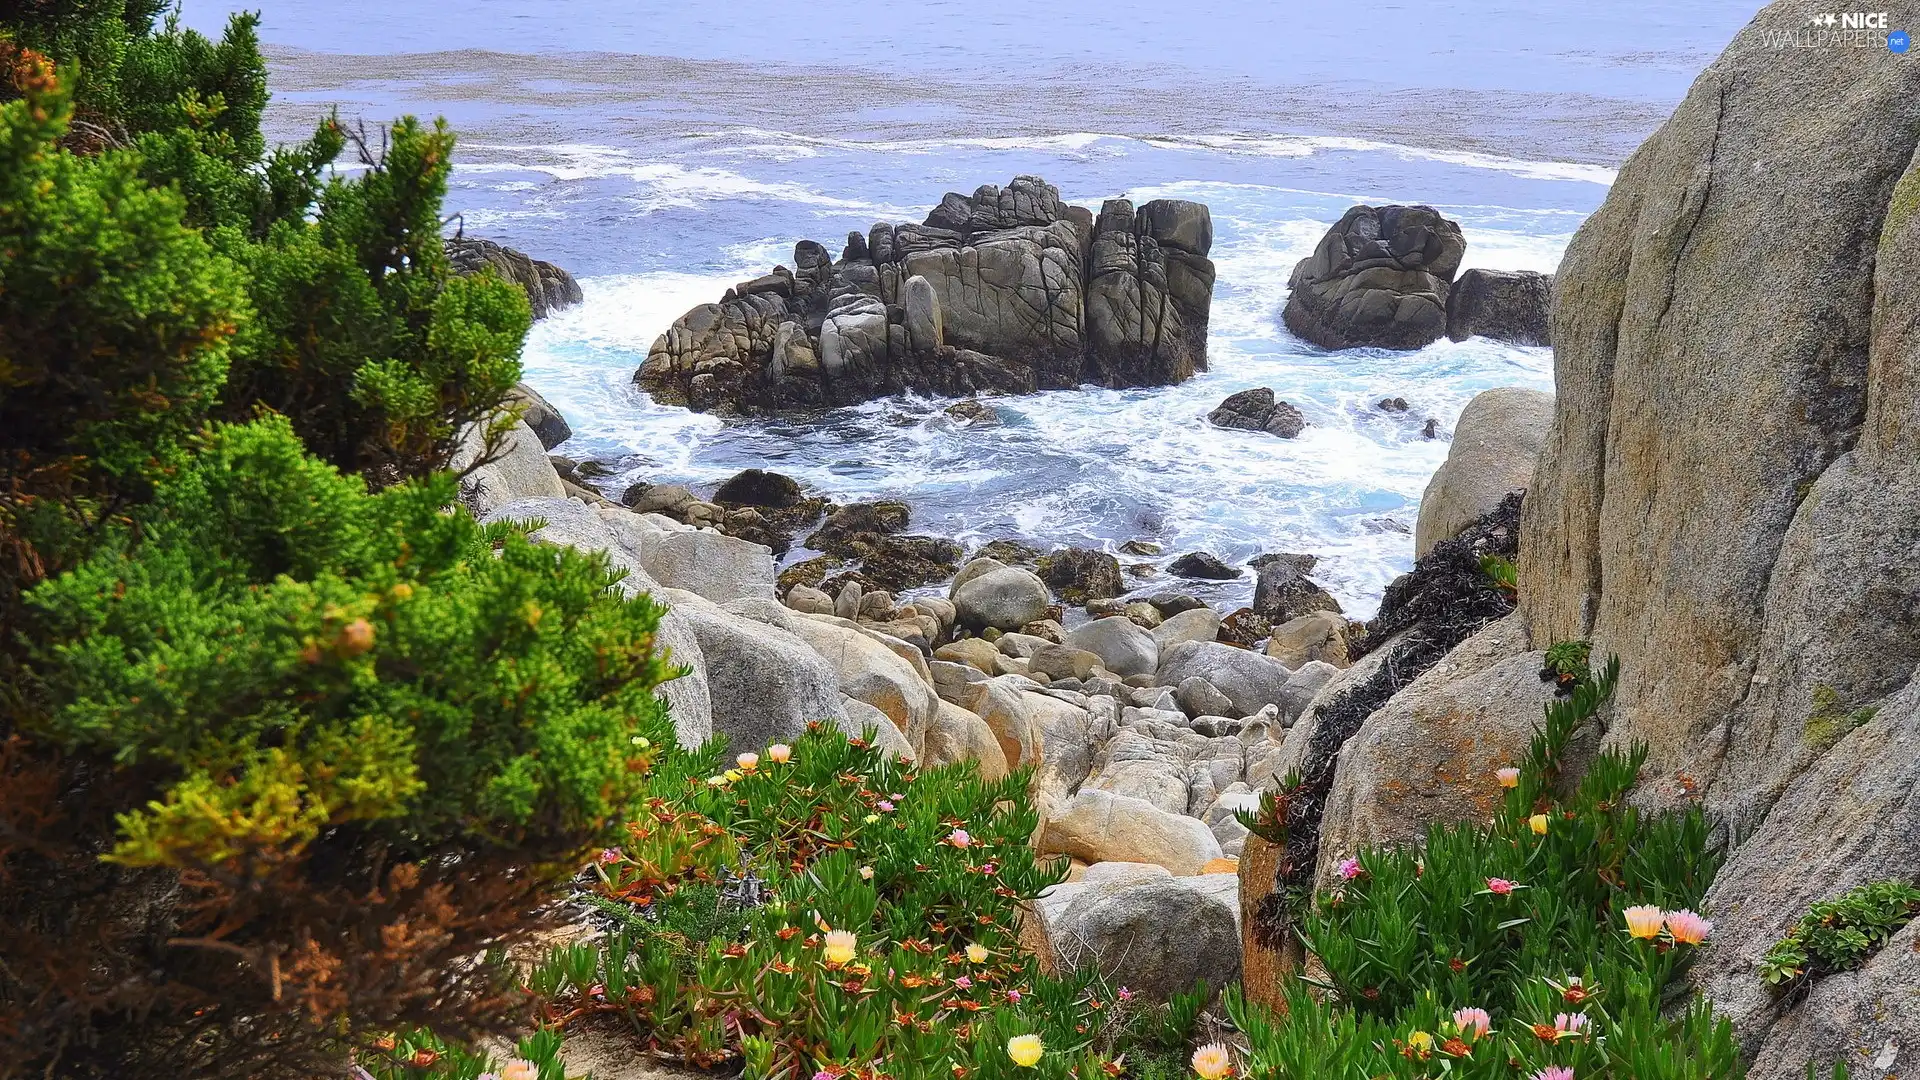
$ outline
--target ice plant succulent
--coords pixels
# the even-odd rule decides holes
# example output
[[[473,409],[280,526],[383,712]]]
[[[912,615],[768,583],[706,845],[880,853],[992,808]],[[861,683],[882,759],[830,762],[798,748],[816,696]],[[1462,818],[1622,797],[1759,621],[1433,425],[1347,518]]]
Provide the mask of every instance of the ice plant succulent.
[[[1533,1074],[1531,1080],[1575,1080],[1575,1074],[1573,1068],[1562,1066],[1550,1066]]]
[[[953,847],[964,849],[971,845],[973,839],[965,829],[954,829],[945,841]]]
[[[1007,1055],[1016,1065],[1029,1068],[1037,1065],[1044,1053],[1044,1046],[1041,1036],[1034,1034],[1026,1034],[1011,1037],[1006,1044]]]
[[[751,752],[744,752],[736,756],[736,764],[741,772],[752,772],[757,768],[760,760],[759,755]]]
[[[1555,1015],[1554,1028],[1560,1037],[1574,1037],[1586,1032],[1590,1024],[1590,1018],[1582,1013],[1560,1013]]]
[[[539,1071],[534,1062],[520,1058],[515,1058],[506,1063],[499,1075],[501,1080],[538,1080]]]
[[[1340,862],[1338,868],[1339,876],[1344,880],[1350,881],[1359,876],[1363,871],[1359,861],[1354,858],[1347,858]]]
[[[1203,1045],[1195,1050],[1191,1058],[1191,1064],[1194,1072],[1205,1080],[1220,1080],[1233,1074],[1233,1065],[1228,1048],[1222,1043],[1214,1042]]]
[[[1486,1010],[1479,1008],[1460,1008],[1451,1015],[1458,1032],[1470,1041],[1474,1041],[1488,1034],[1491,1029],[1491,1017]]]
[[[1497,895],[1509,895],[1517,888],[1516,883],[1507,879],[1496,877],[1490,877],[1486,879],[1487,892]]]
[[[1639,905],[1626,908],[1623,913],[1628,932],[1634,939],[1652,939],[1660,934],[1665,920],[1662,909],[1653,905]]]
[[[1688,909],[1666,913],[1665,926],[1668,934],[1676,943],[1698,945],[1704,942],[1712,931],[1714,923]]]
[[[857,953],[857,936],[853,931],[837,930],[826,933],[823,939],[823,957],[828,963],[842,965],[852,962]]]
[[[1510,789],[1519,786],[1520,770],[1514,767],[1504,767],[1497,770],[1495,774],[1501,787]]]
[[[977,943],[971,943],[966,946],[965,952],[969,961],[975,964],[983,964],[989,959],[990,951],[984,946]]]
[[[788,744],[776,743],[767,748],[767,757],[776,764],[787,764],[792,758],[792,748]]]
[[[1548,832],[1549,820],[1546,814],[1534,814],[1528,820],[1529,827],[1535,835],[1544,835]]]

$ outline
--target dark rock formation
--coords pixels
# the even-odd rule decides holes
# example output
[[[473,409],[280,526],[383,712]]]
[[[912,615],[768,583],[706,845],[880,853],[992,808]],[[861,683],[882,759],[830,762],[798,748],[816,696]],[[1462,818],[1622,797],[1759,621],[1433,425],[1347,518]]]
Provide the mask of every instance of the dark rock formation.
[[[790,477],[756,468],[750,468],[737,474],[722,484],[714,493],[713,501],[724,506],[750,506],[774,509],[787,509],[798,505],[806,499],[800,485]]]
[[[1358,206],[1352,208],[1328,232],[1312,255],[1298,263],[1290,281],[1291,294],[1284,311],[1285,325],[1295,334],[1324,348],[1341,349],[1367,346],[1414,350],[1441,338],[1447,331],[1446,305],[1449,288],[1467,246],[1459,226],[1429,206]]]
[[[1542,346],[1551,345],[1551,318],[1553,294],[1553,275],[1524,271],[1511,272],[1477,269],[1466,270],[1449,288],[1446,301],[1446,333],[1451,340],[1460,341],[1475,336],[1521,345]]]
[[[1313,611],[1324,610],[1338,613],[1342,610],[1337,600],[1306,576],[1316,561],[1312,556],[1281,555],[1263,557],[1258,567],[1252,610],[1277,625]]]
[[[1222,560],[1207,552],[1191,552],[1176,559],[1168,567],[1169,572],[1182,577],[1215,580],[1231,580],[1241,577],[1242,572],[1237,568],[1226,565]]]
[[[522,407],[522,419],[535,433],[544,449],[551,450],[571,437],[571,430],[561,413],[533,388],[524,382],[516,384],[507,401]]]
[[[991,391],[1021,393],[1093,383],[1115,387],[1176,384],[1206,366],[1205,339],[1213,280],[1211,219],[1204,204],[1160,199],[1135,209],[1127,200],[1108,200],[1097,217],[1060,201],[1057,190],[1036,177],[1018,177],[1006,188],[984,185],[970,197],[949,193],[922,224],[876,225],[864,238],[852,236],[837,263],[813,240],[796,244],[793,268],[779,267],[684,315],[655,343],[635,380],[658,400],[706,411],[757,413],[845,404],[909,390],[958,396]]]
[[[1229,396],[1207,416],[1208,421],[1218,427],[1242,430],[1265,431],[1283,438],[1295,438],[1307,425],[1307,421],[1297,408],[1284,401],[1277,401],[1274,391],[1263,387],[1241,391]]]
[[[958,568],[963,552],[957,543],[940,537],[901,534],[911,522],[908,504],[892,500],[882,500],[870,503],[855,503],[835,509],[805,542],[807,546],[823,552],[835,561],[820,563],[821,573],[857,561],[858,569],[826,581],[830,593],[847,580],[858,580],[864,587],[896,592],[950,578]]]
[[[445,251],[453,269],[460,274],[477,273],[490,268],[525,291],[529,299],[535,319],[543,318],[554,311],[579,303],[583,299],[580,287],[568,272],[550,263],[532,258],[521,252],[485,239],[459,236],[445,239]]]
[[[1502,587],[1484,571],[1481,560],[1490,555],[1513,559],[1519,548],[1519,525],[1524,492],[1507,495],[1496,508],[1450,538],[1438,542],[1416,562],[1414,570],[1395,579],[1385,591],[1379,609],[1361,641],[1350,643],[1349,652],[1354,659],[1410,630],[1407,639],[1442,644],[1444,651],[1515,609],[1515,595]],[[1400,683],[1412,681],[1409,674]]]
[[[1116,597],[1125,591],[1118,561],[1112,554],[1077,548],[1066,548],[1036,560],[1035,571],[1060,599],[1069,604],[1084,604],[1089,600]]]

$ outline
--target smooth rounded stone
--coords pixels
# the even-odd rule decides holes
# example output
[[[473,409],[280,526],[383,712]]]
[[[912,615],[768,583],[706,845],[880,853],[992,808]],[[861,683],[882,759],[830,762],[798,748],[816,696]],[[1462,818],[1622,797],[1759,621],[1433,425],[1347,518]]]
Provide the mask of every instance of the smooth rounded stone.
[[[1151,634],[1125,617],[1109,617],[1090,622],[1068,633],[1066,645],[1095,654],[1107,670],[1122,676],[1153,673],[1159,661],[1159,650]]]
[[[1092,652],[1066,645],[1048,644],[1035,650],[1029,657],[1029,671],[1042,672],[1055,679],[1071,678],[1086,679],[1102,668],[1103,662],[1100,656]]]
[[[996,657],[994,661],[996,675],[1014,675],[1027,676],[1031,674],[1030,660],[1026,658],[1015,658],[1003,654]]]
[[[1072,691],[1084,694],[1084,684],[1080,678],[1072,677],[1064,677],[1062,678],[1054,678],[1049,685],[1052,689]]]
[[[843,728],[848,720],[837,670],[804,640],[778,627],[735,614],[693,593],[665,588],[655,595],[670,604],[673,612],[685,620],[698,643],[708,684],[714,734],[725,735],[730,746],[759,748],[798,737],[811,722],[824,721]]]
[[[524,381],[516,384],[507,399],[507,403],[522,406],[521,420],[532,430],[545,450],[550,450],[570,439],[572,432],[561,412],[531,386]]]
[[[969,684],[986,682],[994,676],[984,670],[968,664],[936,659],[928,662],[929,676],[937,694],[944,700],[955,701],[970,696]]]
[[[1155,674],[1151,672],[1125,676],[1120,681],[1129,688],[1149,688],[1157,686]]]
[[[1281,624],[1313,611],[1324,610],[1337,613],[1342,611],[1338,601],[1323,588],[1309,578],[1298,560],[1279,558],[1265,561],[1258,569],[1251,610],[1273,624]]]
[[[1524,490],[1529,485],[1554,419],[1554,396],[1548,392],[1516,387],[1501,387],[1480,392],[1466,405],[1456,426],[1447,458],[1431,479],[1422,498],[1415,536],[1415,557],[1424,556],[1438,541],[1450,539],[1498,507],[1510,492]]]
[[[1029,658],[1039,649],[1051,644],[1061,644],[1044,637],[1022,633],[1007,633],[1000,636],[996,643],[998,650],[1007,656],[1024,659]]]
[[[1058,644],[1064,642],[1066,633],[1065,628],[1055,619],[1049,618],[1031,622],[1021,629],[1021,633],[1027,636],[1036,637]]]
[[[955,623],[956,611],[950,600],[937,597],[923,597],[912,600],[912,605],[915,609],[936,619],[940,627],[942,636],[950,634]]]
[[[720,604],[739,599],[775,599],[777,570],[769,548],[712,531],[663,532],[646,541],[640,548],[640,562],[651,577],[670,588],[685,589]]]
[[[503,506],[520,499],[565,498],[564,484],[535,432],[522,419],[512,426],[495,452],[494,460],[477,467],[472,467],[485,453],[485,424],[468,424],[462,431],[452,459],[452,468],[457,472],[467,470],[459,482],[459,499],[478,517],[485,517]]]
[[[1009,771],[1006,756],[992,730],[980,716],[943,699],[938,713],[926,733],[925,750],[920,760],[928,768],[969,761],[975,762],[979,775],[989,782],[1004,778]]]
[[[1236,708],[1232,701],[1203,677],[1193,676],[1182,681],[1177,687],[1176,696],[1180,709],[1191,717],[1214,716],[1226,716]]]
[[[1217,611],[1203,605],[1176,613],[1164,619],[1151,633],[1162,652],[1183,641],[1211,641],[1216,639],[1221,623],[1221,617]]]
[[[637,513],[659,513],[677,517],[683,516],[687,506],[699,501],[691,491],[682,485],[638,482],[628,486],[621,495],[620,503]]]
[[[1126,601],[1111,598],[1102,598],[1088,601],[1084,606],[1084,610],[1089,617],[1096,619],[1117,616],[1122,616],[1126,614]]]
[[[1141,601],[1126,604],[1122,614],[1136,624],[1150,631],[1160,626],[1164,620],[1157,609],[1149,603]]]
[[[1162,810],[1143,800],[1098,790],[1080,790],[1043,827],[1038,849],[1044,854],[1066,854],[1091,863],[1114,860],[1148,862],[1163,866],[1177,875],[1196,873],[1209,860],[1220,857],[1219,844],[1205,824],[1194,818]]]
[[[784,601],[786,605],[799,611],[821,614],[835,614],[835,603],[832,597],[820,590],[804,585],[797,585],[787,591]]]
[[[851,620],[856,619],[861,611],[863,592],[861,584],[854,579],[844,582],[835,598],[833,614],[841,618]]]
[[[1476,336],[1518,345],[1550,346],[1554,275],[1530,271],[1500,271],[1476,268],[1463,271],[1449,289],[1446,305],[1447,337],[1457,342]]]
[[[925,732],[938,712],[939,699],[920,649],[907,642],[836,617],[802,615],[765,600],[740,600],[726,606],[728,611],[760,620],[802,639],[836,669],[840,692],[879,710],[902,735],[913,752],[924,745]]]
[[[1101,696],[1113,698],[1121,697],[1125,691],[1131,689],[1115,678],[1095,676],[1084,681],[1083,692],[1093,696]]]
[[[1243,720],[1224,716],[1212,715],[1195,716],[1190,725],[1192,730],[1199,734],[1209,737],[1239,736],[1243,728]]]
[[[1036,561],[1035,572],[1066,604],[1083,604],[1090,600],[1117,596],[1125,591],[1118,560],[1109,553],[1069,547],[1043,556]]]
[[[1326,611],[1316,611],[1294,618],[1274,627],[1265,649],[1266,654],[1297,670],[1310,661],[1321,661],[1343,669],[1350,663],[1346,638],[1347,621],[1343,615]]]
[[[882,620],[891,618],[893,611],[893,601],[891,595],[882,589],[861,594],[859,605],[859,613],[862,617]]]
[[[1001,657],[1001,651],[994,643],[978,638],[967,638],[950,642],[934,650],[933,655],[938,660],[967,665],[989,675],[997,673],[997,662]]]
[[[1205,602],[1188,594],[1175,592],[1161,592],[1148,597],[1148,602],[1154,605],[1161,613],[1164,618],[1171,618],[1186,611],[1209,607]]]
[[[904,310],[904,321],[910,348],[917,354],[931,355],[944,344],[944,323],[939,295],[933,285],[924,277],[916,274],[908,277],[900,285],[900,302]]]
[[[949,596],[955,605],[957,623],[972,628],[994,627],[1003,631],[1013,631],[1046,616],[1053,600],[1044,582],[1028,570],[1004,566],[997,563],[983,571],[970,573],[985,560],[977,560],[962,569]]]
[[[895,609],[894,616],[907,611],[907,617],[882,620],[863,618],[857,621],[859,626],[903,641],[913,646],[915,650],[923,654],[930,654],[939,636],[938,622],[931,617],[914,613],[909,609]]]
[[[1321,661],[1310,661],[1294,671],[1285,688],[1279,706],[1280,715],[1288,725],[1297,718],[1320,690],[1339,674],[1340,669]]]
[[[748,468],[728,479],[713,494],[712,501],[723,506],[746,506],[776,509],[786,509],[796,506],[806,499],[798,482],[784,475],[756,468]]]
[[[850,696],[843,696],[843,706],[847,715],[847,721],[840,725],[840,730],[849,736],[869,739],[874,748],[902,760],[912,761],[916,758],[914,750],[892,720],[880,708]]]
[[[1155,676],[1161,685],[1178,686],[1188,678],[1197,676],[1205,679],[1232,701],[1234,712],[1243,716],[1255,713],[1264,706],[1281,702],[1292,673],[1285,665],[1264,655],[1218,642],[1189,641],[1175,645],[1162,656]]]
[[[1107,980],[1151,1001],[1164,1001],[1202,981],[1216,990],[1238,978],[1240,941],[1235,897],[1238,879],[1232,875],[1214,874],[1230,883],[1228,888],[1201,885],[1207,878],[1156,878],[1108,884],[1076,884],[1082,891],[1061,911],[1050,939],[1057,960],[1064,968],[1096,967]]]
[[[1321,240],[1313,254],[1298,262],[1290,279],[1290,295],[1282,317],[1289,331],[1325,349],[1368,347],[1419,349],[1446,334],[1446,295],[1467,247],[1460,226],[1429,206],[1356,206],[1349,209]]]
[[[1307,425],[1305,417],[1294,405],[1277,399],[1273,390],[1262,387],[1237,392],[1226,399],[1207,416],[1208,422],[1217,427],[1241,430],[1262,431],[1287,439],[1297,437]]]
[[[1242,576],[1241,570],[1227,565],[1217,557],[1207,552],[1191,552],[1173,561],[1168,567],[1169,572],[1182,577],[1210,580],[1232,580]]]

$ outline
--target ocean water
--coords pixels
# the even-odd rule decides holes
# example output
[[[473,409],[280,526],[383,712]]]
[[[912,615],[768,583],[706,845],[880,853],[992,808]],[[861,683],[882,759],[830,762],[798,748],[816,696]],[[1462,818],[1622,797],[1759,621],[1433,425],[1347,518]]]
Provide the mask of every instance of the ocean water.
[[[914,528],[974,542],[1003,537],[1111,548],[1133,538],[1157,541],[1170,557],[1203,549],[1235,562],[1269,550],[1320,555],[1317,577],[1359,618],[1372,612],[1386,583],[1410,567],[1417,504],[1464,403],[1493,385],[1552,386],[1551,352],[1474,340],[1411,351],[1324,351],[1293,338],[1279,322],[1289,271],[1353,202],[1429,202],[1460,222],[1468,239],[1467,266],[1552,271],[1579,222],[1602,201],[1617,166],[1756,9],[1754,3],[1406,3],[1072,0],[1046,5],[980,0],[881,5],[843,0],[729,3],[283,0],[262,12],[276,92],[268,127],[278,139],[299,138],[330,108],[372,127],[397,115],[445,116],[462,135],[448,205],[464,228],[566,266],[581,279],[587,302],[538,324],[526,345],[527,378],[564,411],[576,435],[560,452],[609,463],[611,493],[638,479],[712,485],[745,466],[772,467],[840,500],[901,497],[914,506]],[[810,417],[732,423],[653,403],[630,383],[650,344],[680,313],[789,258],[796,239],[839,243],[877,220],[919,220],[941,195],[1037,173],[1089,208],[1110,197],[1198,199],[1212,208],[1217,272],[1207,372],[1179,387],[1132,391],[1090,389],[995,399],[1000,425],[957,425],[933,399],[886,400]],[[1228,393],[1269,385],[1311,423],[1297,440],[1208,428],[1202,417]],[[217,31],[230,7],[187,0],[186,23]],[[1246,598],[1250,579],[1192,590],[1224,605]],[[1392,395],[1412,404],[1403,418],[1372,407]],[[1420,436],[1426,418],[1440,421],[1441,440]]]

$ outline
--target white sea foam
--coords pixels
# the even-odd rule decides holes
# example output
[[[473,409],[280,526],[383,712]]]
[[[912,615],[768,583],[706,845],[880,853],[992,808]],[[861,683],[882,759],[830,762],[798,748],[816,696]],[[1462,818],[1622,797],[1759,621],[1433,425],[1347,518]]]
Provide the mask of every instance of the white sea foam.
[[[621,148],[581,144],[561,144],[532,147],[506,147],[476,143],[463,148],[494,160],[463,161],[454,165],[455,176],[542,174],[556,181],[627,180],[636,187],[623,198],[642,214],[664,209],[698,208],[712,203],[757,200],[843,211],[898,213],[900,209],[866,200],[835,197],[795,182],[756,180],[738,172],[710,166],[692,166],[669,161],[643,160]],[[498,186],[503,190],[525,190],[524,181],[509,181]]]

